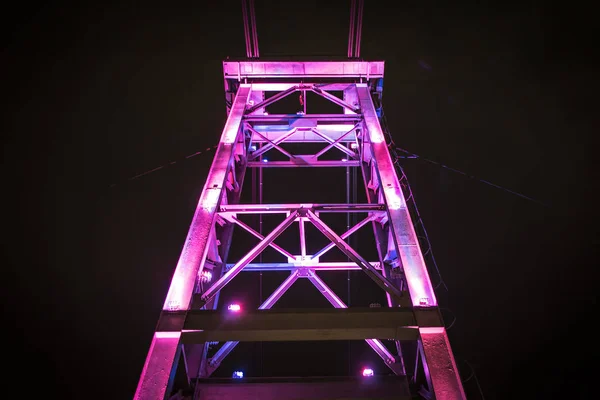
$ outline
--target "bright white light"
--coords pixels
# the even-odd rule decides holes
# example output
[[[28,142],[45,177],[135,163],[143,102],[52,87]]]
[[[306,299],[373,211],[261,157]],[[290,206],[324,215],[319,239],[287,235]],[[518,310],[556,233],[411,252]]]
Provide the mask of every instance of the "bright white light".
[[[252,151],[256,151],[256,147],[257,146],[253,145],[249,147],[249,150]]]
[[[340,160],[343,162],[346,162],[347,160],[348,159],[344,158]]]
[[[235,312],[239,312],[241,309],[240,305],[238,304],[231,304],[228,306],[228,310]]]
[[[264,163],[267,163],[268,161],[268,159],[264,158],[266,159],[262,159],[263,164]]]
[[[373,376],[374,374],[374,373],[373,369],[369,368],[364,368],[362,372],[362,375],[366,377],[369,376]]]
[[[212,273],[209,271],[203,271],[201,275],[201,281],[203,282],[207,282],[211,281],[212,277]]]
[[[358,144],[356,142],[352,142],[350,145],[351,150],[352,149],[356,149],[358,148]]]
[[[234,378],[242,378],[244,377],[244,373],[241,371],[234,371],[233,375],[231,376]]]

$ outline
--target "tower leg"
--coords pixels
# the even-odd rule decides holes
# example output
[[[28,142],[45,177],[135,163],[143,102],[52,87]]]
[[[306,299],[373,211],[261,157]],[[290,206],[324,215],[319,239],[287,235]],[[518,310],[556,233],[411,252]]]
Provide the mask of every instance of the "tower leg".
[[[208,178],[202,192],[165,301],[163,308],[138,385],[135,396],[135,400],[163,400],[174,379],[180,348],[179,344],[180,334],[185,319],[180,310],[187,311],[190,306],[194,288],[198,275],[203,270],[210,244],[212,231],[214,228],[216,212],[226,189],[229,172],[233,163],[238,140],[244,140],[241,130],[242,120],[251,90],[251,85],[241,85],[239,89],[223,131]]]
[[[180,332],[174,332],[164,333],[162,332],[155,332],[146,361],[143,369],[141,378],[134,396],[134,400],[147,400],[151,399],[162,400],[169,394],[175,373],[179,354],[179,347]]]

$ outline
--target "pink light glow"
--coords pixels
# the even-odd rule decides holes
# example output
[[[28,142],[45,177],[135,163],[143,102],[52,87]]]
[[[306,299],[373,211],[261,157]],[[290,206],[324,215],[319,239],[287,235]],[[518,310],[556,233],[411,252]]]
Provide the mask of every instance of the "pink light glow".
[[[228,310],[235,312],[239,312],[241,309],[240,305],[238,304],[231,304],[228,306]]]
[[[362,375],[366,377],[369,376],[373,376],[374,374],[374,373],[373,369],[369,368],[364,368],[362,372]]]

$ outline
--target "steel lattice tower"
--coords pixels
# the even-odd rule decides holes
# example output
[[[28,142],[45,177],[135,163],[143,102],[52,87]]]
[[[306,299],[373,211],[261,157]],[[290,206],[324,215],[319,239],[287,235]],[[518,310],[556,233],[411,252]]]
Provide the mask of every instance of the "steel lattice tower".
[[[460,379],[407,201],[409,195],[398,177],[404,178],[390,153],[381,121],[384,63],[350,60],[335,62],[259,61],[256,41],[246,36],[250,60],[223,62],[228,117],[200,198],[157,325],[135,395],[136,400],[164,400],[172,394],[175,372],[182,360],[188,381],[195,388],[194,399],[231,398],[235,399],[368,398],[378,386],[378,398],[411,399],[407,375],[415,382],[418,374],[423,383],[410,390],[430,399],[466,399]],[[393,373],[390,377],[359,377],[342,382],[322,382],[251,383],[245,379],[232,379],[228,385],[212,384],[210,376],[240,341],[311,341],[315,340],[365,340]],[[367,202],[354,203],[347,194],[347,203],[323,204],[314,203],[270,204],[264,203],[242,204],[240,200],[246,174],[250,169],[263,187],[262,171],[267,168],[339,168],[362,175]],[[287,278],[256,310],[230,310],[219,304],[219,292],[242,271],[289,271]],[[323,270],[334,271],[361,270],[386,293],[387,307],[348,307],[318,274]],[[308,279],[331,304],[331,308],[307,309],[271,309],[297,279]],[[363,227],[370,225],[378,257],[375,261],[366,259],[350,244],[349,237]],[[239,259],[228,259],[235,227],[250,233],[257,239],[251,250]],[[299,96],[303,110],[292,114],[269,114],[267,109],[290,95]],[[306,103],[307,93],[312,93],[334,104],[340,113],[311,113]],[[278,236],[288,229],[298,229],[300,239],[298,255],[275,243]],[[280,218],[275,229],[265,232],[245,221],[246,215],[267,215]],[[330,243],[315,252],[308,251],[308,225],[315,227]],[[325,221],[332,214],[351,216],[356,223],[340,233]],[[255,262],[268,246],[275,250],[279,258],[274,262]],[[336,247],[344,257],[338,261],[324,261],[325,254]],[[380,383],[366,388],[357,381],[371,378]],[[380,390],[391,392],[385,398]]]

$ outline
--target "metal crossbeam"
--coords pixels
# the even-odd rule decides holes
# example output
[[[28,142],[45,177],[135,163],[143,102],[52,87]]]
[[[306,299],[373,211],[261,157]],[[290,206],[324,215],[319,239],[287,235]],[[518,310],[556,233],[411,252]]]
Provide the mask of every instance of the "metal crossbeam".
[[[339,62],[331,61],[228,61],[223,61],[223,70],[225,79],[234,79],[238,81],[246,79],[287,78],[303,79],[308,78],[356,78],[375,79],[382,78],[384,73],[384,61],[356,61],[352,60]]]
[[[313,258],[306,261],[295,263],[261,263],[249,264],[244,268],[243,272],[258,272],[281,271],[291,271],[300,268],[309,268],[318,271],[335,271],[358,270],[362,270],[355,262],[315,262],[313,254]],[[369,262],[375,269],[380,270],[381,266],[379,262]],[[234,266],[234,264],[227,264],[226,268],[230,268]]]
[[[396,359],[379,339],[366,339],[366,341],[369,345],[380,357],[389,368],[397,375],[405,375],[404,367],[401,361],[399,363]],[[335,308],[341,308],[346,309],[348,307],[326,284],[314,271],[308,270],[307,272],[309,281],[320,291]]]
[[[296,203],[294,204],[233,204],[221,205],[219,209],[219,215],[227,215],[228,213],[243,214],[259,214],[286,213],[302,208],[306,209],[309,208],[316,213],[376,213],[384,213],[386,209],[385,205],[381,204],[356,204],[334,203],[326,204],[314,203]]]
[[[260,310],[270,309],[281,297],[295,282],[299,276],[299,271],[293,271],[282,283],[258,308]],[[229,341],[224,343],[210,360],[209,363],[211,370],[208,371],[208,375],[218,367],[226,356],[235,348],[240,341]]]
[[[208,289],[201,295],[201,307],[213,297],[228,283],[248,264],[256,257],[278,236],[293,223],[298,215],[298,212],[292,212],[285,220],[280,223],[277,227],[230,269]]]
[[[373,281],[385,291],[398,299],[402,299],[402,294],[400,290],[393,285],[393,284],[371,265],[330,228],[311,211],[306,209],[306,213],[310,221],[347,256],[361,267]]]
[[[375,337],[383,339],[415,340],[418,336],[418,330],[412,310],[408,308],[383,308],[379,309],[363,308],[350,308],[346,309],[278,309],[249,311],[224,318],[220,311],[189,311],[181,337],[182,343],[192,343],[212,341],[296,341],[329,340],[362,340]]]

